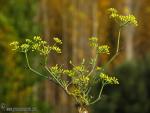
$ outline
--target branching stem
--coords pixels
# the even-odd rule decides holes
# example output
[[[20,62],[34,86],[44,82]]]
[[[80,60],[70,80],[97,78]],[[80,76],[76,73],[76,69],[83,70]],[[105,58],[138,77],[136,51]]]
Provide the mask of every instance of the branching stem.
[[[120,26],[118,33],[117,41],[117,45],[116,52],[110,60],[103,66],[101,71],[100,72],[100,73],[104,71],[107,66],[116,58],[119,53],[120,39],[121,28]],[[102,87],[101,87],[99,95],[97,99],[90,103],[90,104],[94,104],[95,103],[101,99],[101,94],[103,89],[105,85],[106,84],[102,83]]]
[[[102,83],[102,85],[98,96],[97,99],[95,99],[92,103],[91,101],[90,105],[95,103],[101,99],[102,92],[105,85],[105,83]]]
[[[38,75],[47,79],[48,79],[48,76],[46,76],[35,70],[36,69],[31,68],[28,57],[27,52],[25,52],[25,56],[28,68],[33,72]]]
[[[46,65],[45,68],[56,81],[63,89],[64,87],[62,84],[55,76],[48,68]]]
[[[94,60],[95,60],[93,66],[91,70],[87,76],[89,76],[93,73],[97,63],[98,55],[96,52],[96,56]]]
[[[119,52],[120,40],[120,38],[121,34],[120,36],[122,27],[120,27],[118,32],[117,43],[116,52],[115,53],[109,61],[103,66],[101,71],[100,72],[100,73],[104,71],[107,66],[118,56]]]

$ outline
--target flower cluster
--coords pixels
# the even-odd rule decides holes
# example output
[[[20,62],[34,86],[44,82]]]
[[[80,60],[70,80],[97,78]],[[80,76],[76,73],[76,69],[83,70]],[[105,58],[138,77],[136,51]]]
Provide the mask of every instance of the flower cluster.
[[[56,65],[49,68],[51,72],[55,75],[57,75],[63,73],[63,69],[59,66],[56,64]]]
[[[64,74],[70,77],[74,77],[75,76],[75,72],[72,70],[67,69],[63,71],[63,75]]]
[[[103,53],[110,54],[109,49],[110,47],[107,45],[101,45],[103,46],[98,46],[98,53]]]
[[[97,47],[98,45],[98,38],[96,37],[92,37],[90,38],[89,39],[91,48],[92,47]]]
[[[81,65],[77,66],[75,66],[73,67],[73,71],[77,72],[75,73],[80,73],[81,74],[86,72],[87,70],[86,71],[85,66]]]
[[[19,42],[15,41],[13,42],[12,43],[11,41],[10,46],[14,47],[12,49],[13,51],[17,51],[19,48]]]
[[[115,77],[110,77],[107,75],[103,73],[102,72],[99,76],[102,81],[106,84],[119,84],[118,79]]]
[[[110,47],[107,45],[98,45],[98,38],[96,37],[91,37],[90,39],[89,37],[90,45],[90,46],[96,48],[97,53],[100,53],[98,54],[103,53],[110,54],[109,49]]]
[[[78,85],[79,89],[81,89],[85,90],[87,85],[88,85],[89,81],[90,80],[88,76],[82,75],[84,76],[77,77],[77,78],[73,80],[73,83]]]
[[[40,36],[35,36],[34,35],[33,40],[37,41],[41,41],[42,40]]]
[[[52,46],[51,48],[50,46],[50,50],[52,50],[58,53],[61,53],[61,49],[60,48],[56,46]]]
[[[56,43],[61,44],[62,44],[62,42],[59,38],[55,37],[53,38]]]
[[[111,8],[109,9],[108,10],[109,14],[110,12],[110,18],[115,19],[120,25],[121,26],[127,25],[128,24],[132,24],[136,26],[138,26],[138,23],[135,17],[135,16],[130,14],[126,16],[118,14],[118,11],[116,9],[112,8]]]
[[[61,49],[57,46],[55,45],[57,44],[51,45],[53,46],[48,45],[48,43],[46,41],[42,40],[40,36],[34,36],[33,39],[27,39],[26,38],[25,43],[21,44],[19,42],[15,41],[11,43],[10,42],[10,47],[11,45],[13,49],[11,49],[17,51],[22,52],[26,52],[30,50],[33,51],[37,51],[41,54],[39,55],[44,55],[44,56],[48,55],[51,51],[54,51],[58,53],[61,53]],[[58,38],[53,38],[56,43],[58,44],[62,44],[62,41]]]
[[[64,74],[70,77],[77,77],[81,75],[83,75],[87,73],[88,73],[88,71],[83,64],[76,66],[71,63],[73,66],[73,68],[69,70],[69,69],[64,70],[63,74]]]
[[[28,50],[30,46],[31,45],[24,43],[26,44],[22,44],[20,47],[21,51],[24,52],[28,51]]]

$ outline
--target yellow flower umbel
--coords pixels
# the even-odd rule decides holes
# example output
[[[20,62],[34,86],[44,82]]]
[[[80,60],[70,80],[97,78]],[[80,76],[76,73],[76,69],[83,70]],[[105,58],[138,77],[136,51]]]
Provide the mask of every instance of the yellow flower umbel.
[[[133,25],[138,26],[138,23],[134,15],[128,14],[130,15],[123,15],[119,14],[117,10],[113,8],[109,8],[108,11],[110,15],[110,18],[114,19],[117,23],[120,23],[118,24],[122,27],[128,24],[132,24]]]
[[[62,42],[59,38],[53,38],[56,43],[54,45],[50,46],[46,41],[42,40],[43,39],[39,36],[34,36],[33,39],[27,39],[26,38],[25,43],[20,43],[16,41],[15,41],[11,43],[10,42],[10,46],[12,46],[12,50],[20,52],[26,52],[30,50],[32,51],[36,51],[39,52],[40,55],[47,56],[51,51],[55,51],[57,53],[61,53],[61,49],[56,45],[59,44],[59,45],[63,43]]]
[[[15,51],[17,51],[19,48],[19,42],[17,41],[13,41],[15,42],[12,42],[8,45],[12,46],[12,50]]]
[[[59,38],[55,37],[53,39],[56,43],[61,44],[62,44],[62,42]]]
[[[105,84],[119,84],[118,79],[115,77],[111,77],[103,73],[102,73],[98,76],[100,76],[100,78],[104,83]]]
[[[106,54],[110,54],[109,49],[110,47],[107,45],[99,45],[98,42],[98,38],[96,37],[91,37],[90,39],[89,37],[90,46],[94,48],[96,48],[96,52],[99,54],[103,53]]]

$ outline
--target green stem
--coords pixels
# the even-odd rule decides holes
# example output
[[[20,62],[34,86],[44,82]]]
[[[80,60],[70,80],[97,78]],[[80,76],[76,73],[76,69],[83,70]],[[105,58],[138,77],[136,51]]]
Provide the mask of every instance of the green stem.
[[[100,73],[104,71],[107,66],[115,59],[119,52],[120,38],[121,34],[120,36],[121,32],[121,28],[123,27],[120,27],[119,30],[117,40],[117,45],[116,52],[113,56],[102,68],[103,70],[100,71]],[[92,104],[93,104],[99,100],[100,100],[101,95],[103,88],[105,84],[103,83],[100,91],[99,96],[96,100],[91,103]]]
[[[95,59],[92,69],[87,76],[89,76],[93,73],[97,63],[98,55],[97,53]]]
[[[102,85],[97,99],[90,103],[90,105],[95,103],[101,99],[102,92],[105,85],[103,82]]]
[[[118,36],[117,41],[117,46],[116,53],[118,53],[119,49],[120,42],[120,38],[121,28],[119,28]]]
[[[45,56],[45,67],[47,65],[48,57],[49,56]]]
[[[107,66],[116,58],[119,53],[120,39],[121,34],[120,36],[121,32],[121,28],[123,27],[120,27],[118,32],[117,43],[116,52],[113,56],[102,68],[103,70],[100,71],[100,73],[104,71]]]
[[[46,65],[45,68],[52,76],[61,87],[64,88],[64,86],[62,84],[55,76],[48,68]]]
[[[127,21],[126,23],[120,25],[120,28],[122,28],[130,22],[131,21]]]
[[[114,55],[113,56],[105,65],[104,65],[102,69],[104,69],[101,71],[104,71],[107,66],[117,57],[118,53],[118,52]]]
[[[33,72],[40,76],[45,78],[48,79],[48,77],[35,70],[32,68],[31,68],[28,57],[27,52],[25,52],[25,56],[28,68]]]

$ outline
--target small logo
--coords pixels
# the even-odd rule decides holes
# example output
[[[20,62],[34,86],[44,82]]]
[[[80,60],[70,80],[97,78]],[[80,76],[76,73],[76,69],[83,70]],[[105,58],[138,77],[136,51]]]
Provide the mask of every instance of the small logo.
[[[37,111],[36,107],[10,107],[5,104],[6,103],[2,103],[0,104],[0,108],[2,111],[13,112],[32,112]]]
[[[1,103],[1,108],[4,112],[6,109],[6,104],[5,103]]]

